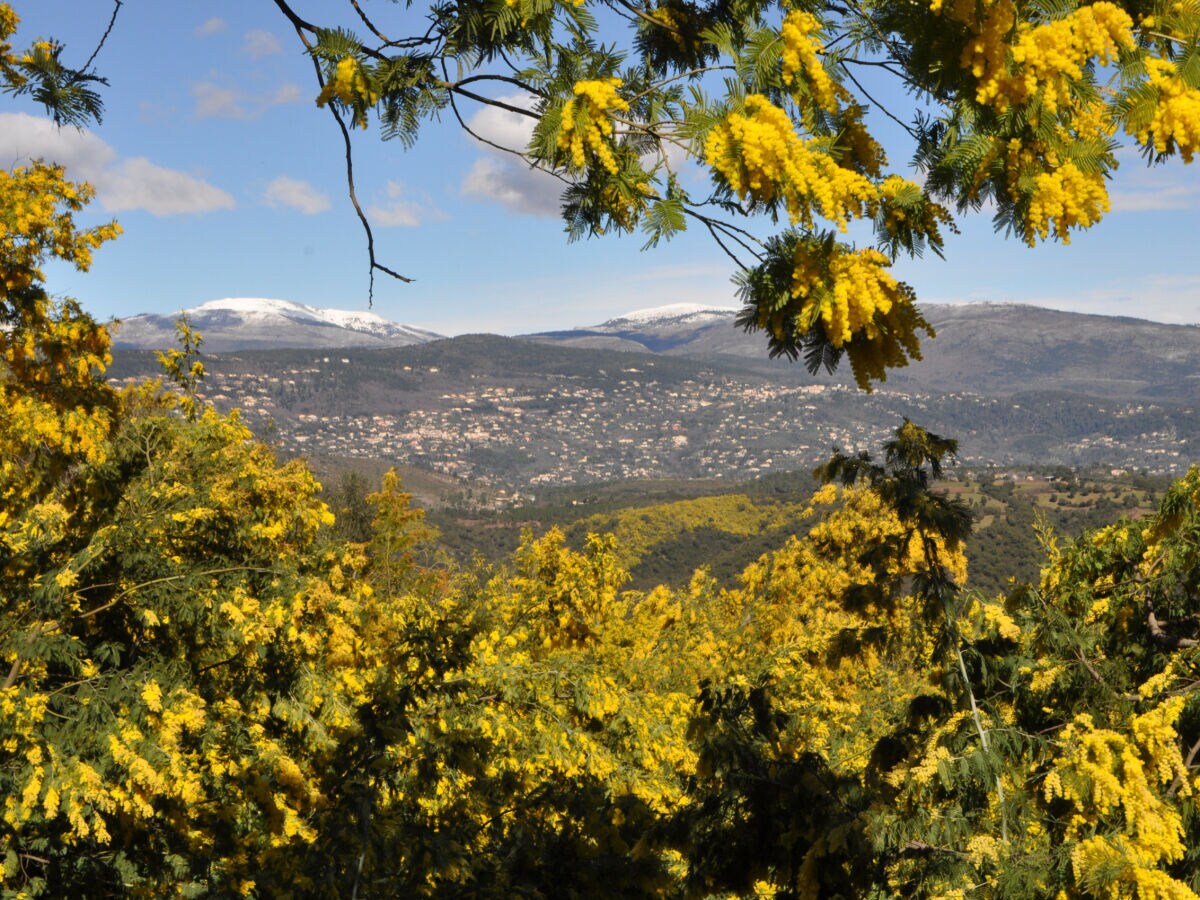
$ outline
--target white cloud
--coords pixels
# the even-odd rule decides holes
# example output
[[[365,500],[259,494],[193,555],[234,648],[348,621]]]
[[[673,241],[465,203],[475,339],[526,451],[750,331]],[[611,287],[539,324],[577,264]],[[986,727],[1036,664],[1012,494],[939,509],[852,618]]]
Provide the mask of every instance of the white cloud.
[[[547,173],[532,168],[518,158],[490,155],[476,160],[462,183],[462,192],[467,195],[483,197],[499,203],[516,213],[555,218],[561,214],[561,193],[564,186],[562,182]]]
[[[302,94],[301,87],[295,83],[287,82],[278,87],[273,94],[269,94],[268,105],[281,105],[289,103],[298,102],[301,98]]]
[[[234,199],[227,192],[185,172],[160,166],[143,157],[118,160],[117,153],[110,145],[86,129],[59,128],[49,120],[22,113],[0,113],[0,160],[16,163],[37,158],[65,166],[69,178],[91,182],[96,189],[99,204],[108,212],[143,210],[159,216],[234,208]]]
[[[280,175],[269,183],[263,195],[264,201],[270,206],[276,208],[293,208],[309,216],[329,209],[330,201],[328,197],[308,182]]]
[[[560,196],[563,189],[563,183],[547,173],[532,168],[518,156],[487,147],[487,155],[477,159],[463,181],[462,192],[467,195],[487,198],[517,213],[555,218],[560,215]],[[523,151],[528,144],[536,120],[505,109],[485,106],[468,122],[473,131],[487,141],[512,150]],[[508,105],[529,108],[533,100],[524,96],[508,96],[499,98]]]
[[[206,37],[211,36],[225,30],[226,26],[225,20],[219,17],[213,17],[208,19],[196,28],[194,33],[198,37]]]
[[[277,37],[269,31],[261,30],[253,30],[246,33],[243,38],[242,52],[253,59],[260,59],[264,57],[281,53],[282,47]]]
[[[0,161],[4,164],[19,164],[30,160],[39,159],[65,166],[71,179],[96,182],[106,168],[116,157],[116,152],[104,141],[86,129],[60,128],[50,120],[23,113],[2,113],[0,117]]]
[[[431,205],[428,198],[421,200],[409,198],[406,189],[402,183],[389,180],[387,188],[387,200],[370,206],[366,212],[372,224],[384,227],[414,227],[427,221],[444,219],[446,215]]]
[[[1115,213],[1153,212],[1192,209],[1200,204],[1200,186],[1183,184],[1155,186],[1131,184],[1128,189],[1118,189],[1110,192],[1111,211]]]
[[[1200,189],[1191,173],[1184,173],[1179,166],[1147,166],[1135,147],[1125,147],[1116,152],[1121,167],[1113,180],[1114,187],[1110,190],[1111,213],[1135,213],[1193,209],[1200,205]]]
[[[536,119],[500,107],[484,106],[471,119],[468,123],[473,131],[485,140],[513,150],[525,150],[532,135]],[[516,95],[497,98],[502,102],[512,107],[532,110],[534,101],[526,95]]]
[[[219,117],[240,118],[249,118],[248,113],[240,107],[238,91],[230,88],[222,88],[210,82],[202,82],[191,85],[191,92],[196,101],[196,107],[194,113],[197,118]]]
[[[123,161],[104,172],[99,190],[100,199],[106,209],[116,212],[138,209],[145,210],[157,216],[164,216],[183,213],[196,213],[235,208],[234,200],[227,192],[183,172],[159,166],[144,157],[135,157]]]
[[[284,83],[273,91],[256,94],[234,87],[224,87],[213,82],[198,82],[191,85],[191,93],[196,102],[194,112],[195,118],[227,118],[241,120],[259,119],[270,107],[296,102],[301,98],[301,88],[293,83]]]
[[[1048,295],[1020,297],[1017,302],[1066,311],[1100,315],[1128,316],[1160,322],[1178,324],[1200,324],[1200,275],[1186,274],[1151,275],[1120,281],[1103,288],[1083,288],[1068,295]]]
[[[158,124],[163,123],[170,119],[176,111],[173,106],[146,101],[139,101],[138,106],[138,118],[142,123],[151,124]]]

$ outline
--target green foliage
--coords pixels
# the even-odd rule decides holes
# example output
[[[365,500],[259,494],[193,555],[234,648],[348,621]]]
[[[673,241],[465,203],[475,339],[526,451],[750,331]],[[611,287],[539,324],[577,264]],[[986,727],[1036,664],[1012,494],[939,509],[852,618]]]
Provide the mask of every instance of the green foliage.
[[[283,464],[237,420],[195,402],[194,335],[163,360],[182,395],[149,384],[119,395],[103,382],[109,336],[72,301],[51,301],[39,266],[52,255],[84,268],[112,226],[79,232],[70,217],[88,196],[52,167],[0,173],[0,622],[0,855],[6,895],[515,896],[1014,896],[1195,897],[1200,878],[1197,756],[1200,752],[1200,468],[1171,485],[1154,515],[1093,530],[1065,546],[1041,528],[1047,562],[1038,581],[993,599],[963,590],[971,519],[963,500],[935,489],[956,444],[905,421],[878,461],[838,452],[818,473],[827,483],[799,509],[738,496],[681,501],[657,516],[642,512],[611,517],[625,540],[589,533],[575,551],[558,530],[525,539],[507,563],[465,574],[434,564],[432,530],[392,472],[365,501],[375,512],[363,542],[339,539],[313,476],[300,461]],[[891,61],[948,110],[927,136],[932,190],[969,204],[995,199],[1002,223],[1044,236],[1053,215],[1035,213],[1040,197],[1109,165],[1088,112],[1104,47],[1089,50],[1078,76],[1051,75],[1031,90],[989,15],[1012,16],[1011,40],[1071,21],[1117,42],[1110,64],[1168,94],[1196,72],[1184,53],[1178,76],[1142,51],[1181,37],[1141,31],[1135,47],[1114,5],[1041,4],[1017,11],[998,1],[946,9],[876,4],[856,13],[846,39],[883,53],[893,34],[909,48]],[[551,162],[603,189],[580,214],[597,227],[632,226],[634,155],[662,138],[645,132],[601,153],[626,102],[608,80],[621,55],[592,41],[595,22],[584,5],[490,1],[436,9],[426,61],[454,59],[468,68],[516,53],[546,61],[544,106],[589,135],[586,146],[543,139]],[[832,124],[853,118],[805,36],[820,23],[789,13],[777,47],[769,12],[754,2],[665,9],[677,50],[643,39],[644,53],[670,69],[726,51],[744,89],[770,91],[810,132],[813,152],[833,152]],[[747,305],[776,314],[815,287],[838,294],[837,264],[876,283],[871,301],[802,303],[763,325],[794,353],[807,340],[819,363],[844,344],[864,386],[913,338],[879,331],[910,293],[877,273],[881,254],[859,254],[830,240],[821,255],[800,228],[764,272]],[[747,534],[805,523],[726,588],[699,570],[685,586],[630,589],[628,563],[669,539],[666,519]],[[318,34],[327,79],[320,101],[344,107],[360,125],[380,101],[379,62],[348,31]],[[796,197],[749,196],[725,156],[716,163],[719,201],[797,210]],[[1143,145],[1190,157],[1190,134],[1152,116]],[[969,188],[962,162],[983,149],[980,137],[1004,138],[1013,154],[1001,168],[983,152]],[[720,114],[709,130],[727,141],[755,124]],[[845,172],[867,171],[879,157],[869,142]],[[418,113],[395,84],[398,129]],[[11,86],[21,64],[1,45],[0,62]],[[672,15],[702,22],[696,48]],[[15,14],[0,3],[0,40],[15,29]],[[1194,31],[1194,9],[1173,8],[1178,26]],[[740,109],[761,112],[773,101],[748,95]],[[360,503],[361,485],[346,484],[347,505]],[[896,208],[916,208],[903,187]]]

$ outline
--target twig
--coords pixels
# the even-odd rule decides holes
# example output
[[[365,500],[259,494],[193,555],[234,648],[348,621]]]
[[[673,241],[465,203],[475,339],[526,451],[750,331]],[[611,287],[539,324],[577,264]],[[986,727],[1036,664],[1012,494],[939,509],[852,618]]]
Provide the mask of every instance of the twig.
[[[79,614],[79,618],[84,619],[90,618],[114,606],[127,596],[146,587],[192,577],[203,577],[240,571],[268,574],[279,574],[278,570],[263,567],[245,566],[231,566],[197,572],[166,576],[137,584],[116,595],[112,600],[91,610]]]
[[[570,180],[558,172],[543,166],[529,159],[523,152],[500,144],[485,138],[469,126],[464,120],[453,95],[449,94],[449,100],[452,111],[461,128],[468,134],[480,142],[497,150],[517,156],[528,163],[531,167],[554,177],[567,184],[571,184]],[[446,65],[444,59],[442,65],[444,71]]]
[[[334,102],[329,102],[328,107],[342,134],[345,148],[346,171],[348,195],[365,232],[367,238],[369,265],[369,281],[368,306],[373,305],[374,276],[377,269],[405,283],[411,283],[414,279],[402,275],[377,261],[375,253],[373,232],[369,222],[357,198],[353,170],[353,149],[349,131]],[[276,3],[292,23],[300,40],[311,53],[312,46],[304,32],[317,30],[313,26],[296,16],[283,0],[276,0]],[[318,60],[313,56],[312,61],[319,86],[323,89],[325,85],[324,77]]]
[[[114,0],[114,8],[108,25],[95,49],[81,68],[81,72],[87,72],[103,47],[112,31],[119,11],[123,4],[123,0]]]
[[[616,0],[616,3],[630,11],[634,15],[650,24],[663,29],[680,37],[684,37],[683,33],[676,28],[647,14],[626,0]]]
[[[470,91],[464,90],[455,83],[444,83],[443,87],[450,91],[458,93],[467,98],[483,104],[503,109],[530,118],[538,119],[537,114],[525,109],[492,98],[488,98]],[[502,76],[495,76],[499,79],[506,80]]]
[[[1167,633],[1162,627],[1158,620],[1148,598],[1146,602],[1147,619],[1150,635],[1155,642],[1171,650],[1200,647],[1200,641],[1193,638],[1178,637]]]
[[[845,74],[855,85],[862,94],[872,103],[874,107],[880,110],[908,133],[914,140],[918,140],[919,136],[915,130],[910,126],[906,124],[895,115],[884,105],[878,101],[868,92],[854,75],[847,69],[843,65],[843,70]]]
[[[453,90],[467,84],[479,81],[498,81],[514,85],[529,93],[539,97],[546,98],[547,96],[544,92],[516,78],[502,75],[488,74],[476,74],[445,85],[448,89]]]
[[[1191,747],[1187,756],[1184,761],[1184,768],[1190,770],[1198,754],[1200,754],[1200,738],[1198,738]],[[1167,797],[1174,797],[1177,792],[1182,785],[1183,780],[1182,775],[1177,774],[1170,787],[1167,792]]]
[[[367,16],[360,6],[357,0],[348,0],[362,21],[373,34],[386,45],[392,45],[393,42],[380,31]]]

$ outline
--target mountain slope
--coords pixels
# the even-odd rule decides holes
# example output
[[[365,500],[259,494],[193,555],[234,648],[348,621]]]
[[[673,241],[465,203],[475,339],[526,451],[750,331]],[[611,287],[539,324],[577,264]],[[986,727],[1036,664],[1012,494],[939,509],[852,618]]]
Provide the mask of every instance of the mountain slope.
[[[121,322],[116,331],[114,346],[120,349],[161,349],[176,344],[175,325],[181,315],[186,316],[191,326],[204,336],[204,348],[212,353],[254,349],[377,347],[394,347],[425,343],[441,336],[425,330],[395,323],[371,312],[317,308],[285,300],[257,298],[231,298],[209,302],[171,315],[138,315]]]
[[[924,360],[890,373],[885,387],[900,390],[962,390],[1001,395],[1027,391],[1061,391],[1104,397],[1187,400],[1200,398],[1200,326],[1162,324],[1133,318],[1078,314],[1009,303],[927,304],[921,309],[938,334],[936,339],[923,341]],[[709,359],[725,355],[760,361],[766,358],[766,338],[760,333],[746,333],[734,325],[736,310],[666,307],[659,310],[645,310],[590,327],[531,335],[534,340],[578,346],[636,350]],[[841,368],[833,380],[849,382],[848,366]]]

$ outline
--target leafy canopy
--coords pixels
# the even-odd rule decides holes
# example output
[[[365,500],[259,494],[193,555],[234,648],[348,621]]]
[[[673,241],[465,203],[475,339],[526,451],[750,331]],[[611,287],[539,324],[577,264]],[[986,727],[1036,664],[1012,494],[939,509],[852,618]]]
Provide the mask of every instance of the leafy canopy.
[[[278,5],[317,64],[318,104],[329,107],[342,125],[365,127],[377,117],[383,136],[411,144],[425,121],[449,112],[465,129],[468,109],[486,103],[526,118],[531,133],[527,145],[505,148],[563,180],[563,215],[571,237],[641,230],[648,247],[688,227],[704,227],[736,265],[744,328],[765,331],[770,351],[831,369],[845,356],[864,389],[920,354],[919,334],[933,332],[914,307],[914,292],[888,271],[897,256],[939,253],[956,216],[991,208],[996,227],[1030,244],[1049,239],[1068,242],[1073,231],[1097,224],[1109,208],[1108,181],[1117,168],[1117,144],[1128,140],[1156,164],[1177,156],[1189,163],[1200,148],[1200,6],[1172,0],[1061,0],[956,0],[817,2],[813,0],[460,0],[371,17],[351,2],[342,21],[310,22],[281,0]],[[879,140],[880,125],[908,132],[919,182],[907,177]],[[684,174],[694,164],[710,175],[707,190]]]
[[[312,475],[298,462],[283,464],[236,419],[204,407],[194,333],[162,360],[178,391],[153,383],[119,394],[103,381],[110,337],[73,302],[48,295],[40,266],[54,256],[84,268],[115,225],[80,231],[72,219],[90,193],[49,165],[0,172],[0,872],[4,896],[819,896],[1195,898],[1200,887],[1200,657],[1200,469],[1180,480],[1145,522],[1121,522],[1061,547],[1049,533],[1041,580],[993,598],[966,591],[968,516],[935,487],[956,446],[906,421],[879,459],[837,453],[819,473],[828,482],[793,519],[796,535],[722,591],[700,569],[685,588],[627,591],[626,552],[597,534],[573,550],[556,531],[527,541],[506,566],[464,574],[425,564],[430,531],[393,474],[369,498],[372,520],[361,543],[338,538]],[[886,249],[855,251],[819,229],[883,214],[883,230],[935,245],[942,201],[991,202],[1028,238],[1093,222],[1111,147],[1084,162],[1085,135],[1124,129],[1158,156],[1193,153],[1195,7],[1022,6],[999,2],[780,10],[749,5],[622,7],[636,33],[633,67],[590,40],[596,26],[586,5],[502,1],[435,9],[429,33],[370,46],[296,22],[325,74],[319,100],[362,124],[374,109],[399,137],[435,107],[472,97],[488,66],[521,59],[500,84],[531,89],[532,156],[575,180],[568,197],[584,230],[622,228],[679,213],[732,240],[739,227],[708,216],[765,210],[793,220],[745,277],[752,309],[769,309],[773,339],[829,364],[863,346],[912,339],[910,293],[886,279]],[[890,182],[848,87],[856,66],[878,63],[940,102],[945,114],[917,128],[928,156],[925,187]],[[667,170],[671,141],[686,145],[714,170],[712,205],[690,199]],[[8,45],[17,18],[0,3],[0,75],[12,91],[34,90],[47,75]],[[702,68],[732,67],[720,101],[705,100]]]

